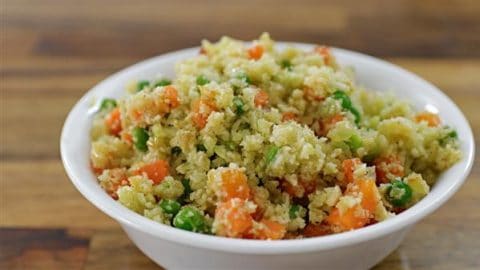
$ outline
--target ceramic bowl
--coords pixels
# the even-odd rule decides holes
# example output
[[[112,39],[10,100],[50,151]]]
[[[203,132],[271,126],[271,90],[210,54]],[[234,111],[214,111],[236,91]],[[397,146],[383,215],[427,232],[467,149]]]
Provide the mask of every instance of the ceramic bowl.
[[[89,166],[90,137],[89,132],[93,116],[98,106],[91,105],[105,97],[122,97],[125,93],[125,87],[128,83],[136,80],[154,78],[158,73],[174,78],[173,65],[178,61],[198,54],[199,48],[192,48],[166,54],[149,59],[124,69],[101,82],[85,94],[72,109],[65,122],[61,137],[61,155],[66,170],[72,182],[87,200],[119,223],[133,242],[149,257],[158,264],[168,269],[365,269],[372,267],[397,248],[408,231],[413,225],[445,203],[459,188],[465,180],[472,166],[474,155],[474,142],[471,128],[459,108],[439,89],[417,76],[395,65],[363,54],[341,49],[333,48],[333,53],[341,65],[351,66],[355,69],[357,83],[371,89],[378,91],[391,91],[400,98],[408,99],[417,109],[438,112],[443,121],[457,130],[463,154],[462,160],[439,176],[438,181],[427,196],[411,208],[388,220],[356,230],[339,234],[307,239],[274,241],[232,239],[188,232],[154,222],[126,208],[111,198],[102,190]],[[308,50],[312,49],[314,45],[278,42],[278,47],[292,45]]]

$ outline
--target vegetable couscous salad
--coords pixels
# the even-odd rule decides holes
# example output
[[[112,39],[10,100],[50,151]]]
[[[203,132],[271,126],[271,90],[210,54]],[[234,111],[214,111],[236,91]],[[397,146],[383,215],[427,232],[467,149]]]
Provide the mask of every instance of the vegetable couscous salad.
[[[120,100],[103,99],[92,125],[91,164],[101,186],[112,198],[137,213],[160,223],[190,231],[228,237],[254,239],[287,239],[320,236],[352,230],[385,220],[407,209],[426,196],[438,175],[461,158],[456,132],[443,124],[436,113],[417,112],[406,102],[387,94],[367,91],[355,84],[352,70],[339,66],[328,47],[319,46],[309,52],[290,47],[279,51],[268,35],[264,34],[249,47],[242,42],[225,37],[216,43],[203,42],[198,55],[176,64],[176,78],[143,78],[128,87],[128,95]]]

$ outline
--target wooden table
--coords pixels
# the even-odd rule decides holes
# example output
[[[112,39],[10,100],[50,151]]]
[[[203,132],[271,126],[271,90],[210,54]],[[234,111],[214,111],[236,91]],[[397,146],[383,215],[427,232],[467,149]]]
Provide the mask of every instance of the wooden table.
[[[443,89],[463,110],[478,137],[480,133],[480,1],[475,1],[360,1],[328,1],[321,5],[314,1],[266,1],[261,4],[254,0],[229,2],[139,1],[93,1],[53,0],[41,1],[10,0],[1,2],[1,82],[0,269],[159,269],[156,265],[141,253],[125,235],[117,224],[86,201],[74,188],[65,174],[59,156],[59,134],[66,115],[75,102],[90,88],[111,73],[145,58],[173,50],[197,45],[202,38],[216,40],[224,33],[243,39],[254,39],[262,31],[269,31],[275,39],[328,44],[360,51],[387,59],[420,75]],[[398,249],[374,269],[480,269],[480,213],[479,209],[480,165],[478,157],[469,179],[449,203],[417,225]]]

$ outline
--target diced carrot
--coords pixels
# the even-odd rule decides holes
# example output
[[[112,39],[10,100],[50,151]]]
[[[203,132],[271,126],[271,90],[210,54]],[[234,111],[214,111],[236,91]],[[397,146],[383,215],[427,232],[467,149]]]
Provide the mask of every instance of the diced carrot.
[[[309,87],[305,87],[303,88],[304,96],[305,98],[310,101],[323,101],[325,98],[325,96],[317,95],[314,90],[313,88]]]
[[[287,121],[297,121],[298,119],[296,114],[292,112],[284,112],[282,115],[282,121],[286,122]]]
[[[441,122],[441,121],[438,115],[433,113],[427,112],[422,112],[418,114],[417,114],[415,118],[416,122],[420,122],[424,121],[428,123],[428,126],[433,127],[439,126]]]
[[[223,171],[221,176],[222,178],[222,190],[223,200],[229,200],[233,198],[238,198],[246,200],[250,198],[250,189],[247,182],[247,177],[243,172],[238,169],[228,169]]]
[[[289,240],[298,239],[300,235],[301,234],[297,231],[293,232],[287,232],[283,238],[285,240]]]
[[[257,60],[261,58],[263,54],[264,50],[262,46],[260,45],[255,45],[253,46],[247,50],[248,54],[250,59]]]
[[[319,136],[326,136],[330,129],[334,127],[336,123],[340,122],[340,121],[344,120],[344,116],[342,114],[338,114],[331,117],[323,119],[318,120],[319,128],[320,129],[316,130],[316,134]]]
[[[284,236],[286,232],[286,226],[278,222],[266,219],[264,219],[260,221],[259,227],[254,234],[254,238],[258,239],[267,240],[267,239],[271,240],[275,240],[282,239]]]
[[[130,117],[134,123],[141,123],[146,121],[149,117],[153,117],[158,115],[162,116],[170,112],[174,109],[180,106],[180,102],[178,92],[176,88],[171,85],[166,85],[160,90],[159,95],[154,98],[150,97],[146,98],[144,107],[140,108],[137,106],[132,106],[127,112]]]
[[[265,210],[261,208],[257,206],[257,207],[255,211],[252,215],[252,218],[256,221],[258,221],[262,219],[264,214],[264,212]]]
[[[338,208],[334,208],[330,214],[326,219],[327,223],[331,225],[334,231],[346,231],[354,229],[360,228],[366,225],[370,219],[368,214],[360,205],[356,205],[346,210],[342,214]]]
[[[360,203],[352,207],[341,213],[338,208],[334,208],[326,220],[335,230],[345,231],[362,227],[369,223],[380,199],[378,190],[373,179],[359,179],[349,184],[345,193],[346,195],[355,196],[359,196],[361,199]]]
[[[267,105],[269,101],[269,98],[268,93],[262,90],[259,90],[255,96],[254,98],[254,102],[256,107],[263,107]]]
[[[314,237],[326,235],[330,234],[331,232],[328,226],[322,224],[318,224],[318,225],[310,223],[303,229],[302,234],[306,237]]]
[[[118,196],[117,192],[119,188],[125,186],[129,185],[129,183],[127,179],[125,179],[127,178],[123,179],[116,185],[114,185],[112,191],[108,191],[107,189],[107,192],[113,199],[118,200]]]
[[[315,191],[317,187],[317,181],[315,179],[308,181],[302,179],[301,178],[300,183],[303,187],[305,191],[305,196],[306,196],[314,192],[316,192]]]
[[[105,123],[108,129],[109,133],[116,136],[120,133],[122,129],[121,120],[121,113],[119,108],[115,108],[107,115],[105,119]]]
[[[103,172],[104,169],[102,168],[98,168],[94,166],[92,162],[90,162],[90,165],[94,173],[94,174],[98,176],[99,175]]]
[[[151,163],[145,165],[140,168],[136,173],[141,174],[146,173],[149,179],[153,181],[155,184],[159,184],[169,173],[169,165],[167,161],[163,160],[158,160]]]
[[[358,186],[359,191],[362,195],[361,204],[362,208],[372,213],[374,212],[376,208],[379,201],[378,190],[374,180],[366,179],[363,180],[359,180],[354,183]]]
[[[215,219],[218,224],[221,224],[217,228],[217,235],[225,236],[230,237],[241,237],[252,227],[253,223],[253,219],[250,214],[250,212],[247,208],[246,201],[238,198],[236,198],[223,202],[219,203],[216,209],[215,215]]]
[[[344,116],[340,114],[338,114],[328,119],[328,123],[330,124],[334,124],[343,120],[344,118]]]
[[[131,134],[127,132],[126,133],[125,131],[121,133],[121,136],[122,140],[126,141],[128,144],[132,144],[133,143],[133,139]]]
[[[143,112],[138,110],[134,109],[131,114],[132,114],[132,118],[136,121],[138,122],[142,120],[141,119],[143,116]]]
[[[282,181],[281,185],[283,190],[289,194],[290,196],[300,198],[304,197],[312,193],[316,190],[317,182],[314,180],[307,181],[302,179],[298,179],[298,185],[294,186],[289,182],[285,180],[286,181]]]
[[[318,46],[315,48],[315,52],[323,56],[324,58],[325,64],[328,65],[332,64],[332,56],[330,50],[330,48],[326,46]]]
[[[204,55],[208,54],[207,53],[206,51],[202,46],[199,51],[199,54]]]
[[[375,165],[376,179],[378,184],[390,182],[391,179],[398,177],[404,177],[404,168],[401,161],[397,157],[393,156],[388,156],[386,157],[380,157],[375,159],[373,163]]]
[[[164,87],[163,100],[165,104],[168,107],[169,111],[179,106],[180,104],[178,97],[178,93],[175,87],[170,85]]]
[[[254,213],[252,215],[253,219],[257,221],[261,220],[263,217],[265,209],[265,203],[263,199],[262,200],[261,195],[258,194],[255,189],[250,189],[250,193],[249,200],[253,201],[257,206]]]
[[[192,113],[193,111],[192,119],[197,128],[202,129],[204,128],[207,122],[209,116],[212,112],[216,110],[216,106],[211,101],[203,99],[199,99],[193,102],[192,103]]]
[[[342,166],[345,177],[346,183],[352,183],[354,180],[354,173],[356,166],[360,165],[362,163],[360,159],[358,158],[354,158],[350,159],[347,159],[342,162]]]
[[[106,171],[107,175],[107,181],[103,181],[102,183],[102,187],[112,198],[117,199],[118,199],[117,191],[120,187],[125,186],[129,184],[127,177],[126,170],[122,168],[113,168],[115,169],[110,169]]]
[[[285,180],[281,182],[281,186],[283,191],[284,191],[292,197],[295,197],[300,198],[304,196],[304,191],[303,187],[299,184],[295,186],[293,185],[289,182]]]

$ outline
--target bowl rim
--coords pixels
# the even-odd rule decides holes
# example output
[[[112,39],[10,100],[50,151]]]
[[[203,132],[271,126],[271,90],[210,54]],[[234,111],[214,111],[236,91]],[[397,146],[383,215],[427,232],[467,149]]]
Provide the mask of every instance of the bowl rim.
[[[355,58],[376,62],[386,68],[403,74],[412,78],[425,86],[437,99],[441,99],[449,105],[452,112],[457,115],[458,120],[465,129],[456,131],[462,134],[463,141],[467,146],[462,167],[457,169],[458,173],[446,191],[439,196],[427,196],[415,205],[400,214],[381,222],[362,228],[342,233],[312,238],[275,241],[235,239],[189,232],[155,222],[128,209],[112,199],[104,192],[104,196],[98,194],[84,183],[85,171],[76,170],[72,165],[74,161],[68,138],[75,130],[75,115],[81,115],[81,105],[88,103],[92,92],[103,84],[116,79],[129,71],[155,62],[168,57],[176,57],[198,51],[199,47],[193,47],[164,54],[147,59],[125,68],[111,75],[87,91],[75,105],[69,113],[63,126],[60,141],[60,149],[62,161],[68,176],[74,185],[82,195],[100,210],[117,221],[123,226],[131,227],[142,232],[161,239],[193,247],[226,252],[249,254],[288,254],[309,252],[332,249],[355,244],[384,236],[405,229],[434,211],[449,199],[460,187],[466,179],[473,165],[475,148],[472,130],[463,114],[453,101],[435,86],[407,70],[383,60],[364,54],[348,50],[332,47],[333,53]],[[280,46],[293,45],[302,48],[312,48],[314,44],[276,41]]]

